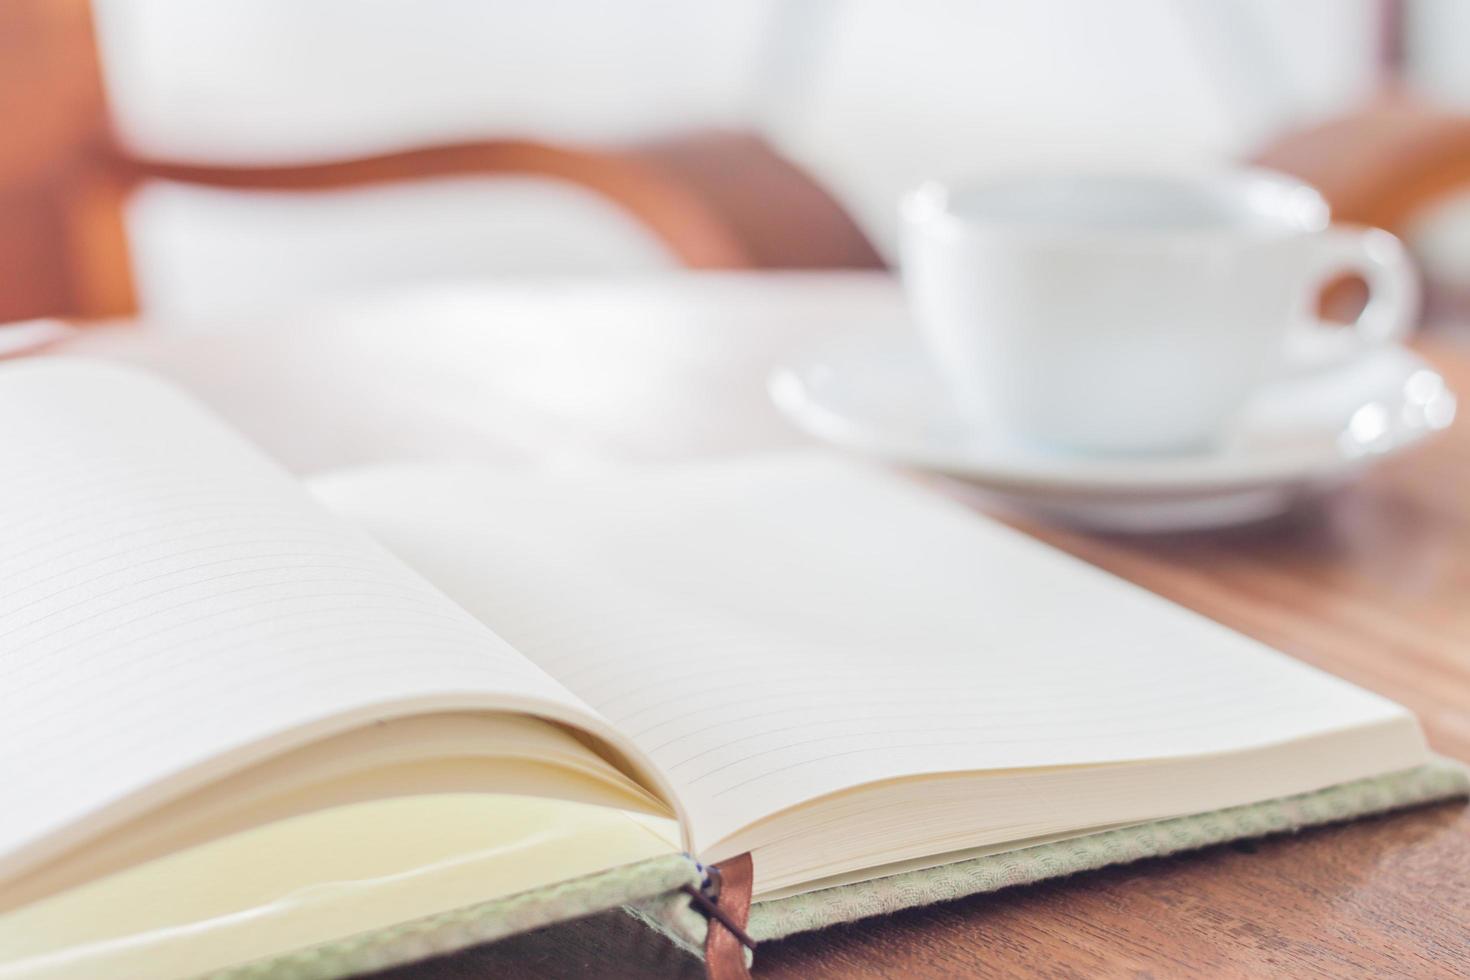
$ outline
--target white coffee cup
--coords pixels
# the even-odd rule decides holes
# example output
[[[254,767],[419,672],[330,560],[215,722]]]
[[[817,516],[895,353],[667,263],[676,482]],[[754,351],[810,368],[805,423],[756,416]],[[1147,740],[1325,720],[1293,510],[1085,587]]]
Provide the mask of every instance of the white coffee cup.
[[[1327,335],[1313,315],[1322,285],[1339,274],[1359,274],[1369,283],[1370,300],[1357,322],[1332,334],[1339,347],[1396,343],[1409,333],[1419,308],[1419,281],[1401,242],[1383,230],[1329,225],[1329,209],[1318,191],[1299,181],[1270,171],[1241,169],[1198,176],[1130,175],[1034,175],[966,185],[925,184],[904,200],[903,278],[920,331],[961,408],[973,420],[1031,442],[1091,453],[1183,452],[1210,444],[1259,386],[1291,369],[1286,351]]]

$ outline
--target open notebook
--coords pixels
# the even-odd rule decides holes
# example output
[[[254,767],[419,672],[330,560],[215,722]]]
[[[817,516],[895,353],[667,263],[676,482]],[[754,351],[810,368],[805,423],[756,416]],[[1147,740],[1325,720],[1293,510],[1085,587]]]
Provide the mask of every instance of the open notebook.
[[[1464,773],[1430,757],[1416,721],[1400,706],[1309,668],[875,468],[803,453],[558,480],[467,465],[404,464],[321,476],[304,487],[185,396],[141,374],[87,362],[40,358],[0,371],[0,977],[183,976],[219,970],[323,977],[389,965],[616,905],[694,944],[703,925],[680,888],[702,882],[701,866],[751,854],[756,895],[748,926],[755,939],[1038,877],[1464,793]]]

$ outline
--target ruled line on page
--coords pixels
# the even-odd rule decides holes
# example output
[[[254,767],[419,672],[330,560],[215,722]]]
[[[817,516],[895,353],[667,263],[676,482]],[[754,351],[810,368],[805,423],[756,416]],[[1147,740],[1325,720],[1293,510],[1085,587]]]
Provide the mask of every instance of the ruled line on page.
[[[1398,709],[898,480],[827,456],[792,454],[573,479],[518,477],[489,467],[404,465],[330,479],[316,488],[329,505],[353,517],[633,739],[667,773],[688,810],[697,841],[712,841],[815,796],[918,773],[1098,764],[1218,752],[1376,718]]]
[[[0,418],[25,423],[0,427],[0,461],[16,479],[0,480],[0,837],[0,863],[20,861],[34,843],[190,768],[284,732],[394,704],[448,699],[548,705],[569,716],[591,712],[575,697],[357,528],[326,512],[286,473],[180,393],[139,373],[94,363],[37,360],[0,366]]]

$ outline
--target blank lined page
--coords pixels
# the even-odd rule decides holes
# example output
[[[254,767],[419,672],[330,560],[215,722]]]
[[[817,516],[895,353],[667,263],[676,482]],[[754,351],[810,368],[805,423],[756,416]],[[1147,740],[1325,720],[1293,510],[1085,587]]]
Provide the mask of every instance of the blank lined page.
[[[475,467],[404,466],[329,477],[315,486],[332,507],[351,515],[626,733],[666,771],[689,811],[695,844],[703,848],[751,822],[817,796],[880,780],[924,773],[1110,763],[1212,753],[1270,744],[1335,729],[1378,724],[1414,725],[1402,708],[1274,652],[893,476],[868,467],[815,455],[795,454],[576,481],[518,478]]]
[[[239,764],[308,735],[409,711],[483,705],[540,706],[565,718],[587,713],[576,699],[358,530],[323,510],[294,480],[183,396],[143,375],[88,362],[37,359],[0,368],[0,695],[0,875],[38,863],[90,829],[135,812],[162,794],[187,788],[226,764]]]

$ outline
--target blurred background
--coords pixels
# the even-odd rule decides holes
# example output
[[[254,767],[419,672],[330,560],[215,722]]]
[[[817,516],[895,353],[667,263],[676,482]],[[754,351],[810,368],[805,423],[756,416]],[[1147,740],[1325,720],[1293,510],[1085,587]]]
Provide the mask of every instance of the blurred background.
[[[1418,253],[1431,287],[1431,320],[1464,318],[1470,270],[1470,6],[1456,0],[1153,0],[998,2],[967,0],[746,0],[735,2],[543,0],[535,4],[462,0],[0,0],[0,321],[45,315],[105,317],[142,312],[158,322],[192,323],[431,281],[539,276],[653,274],[685,268],[879,268],[893,256],[897,194],[923,176],[1053,167],[1262,160],[1320,184],[1340,219],[1377,223],[1403,235]]]

